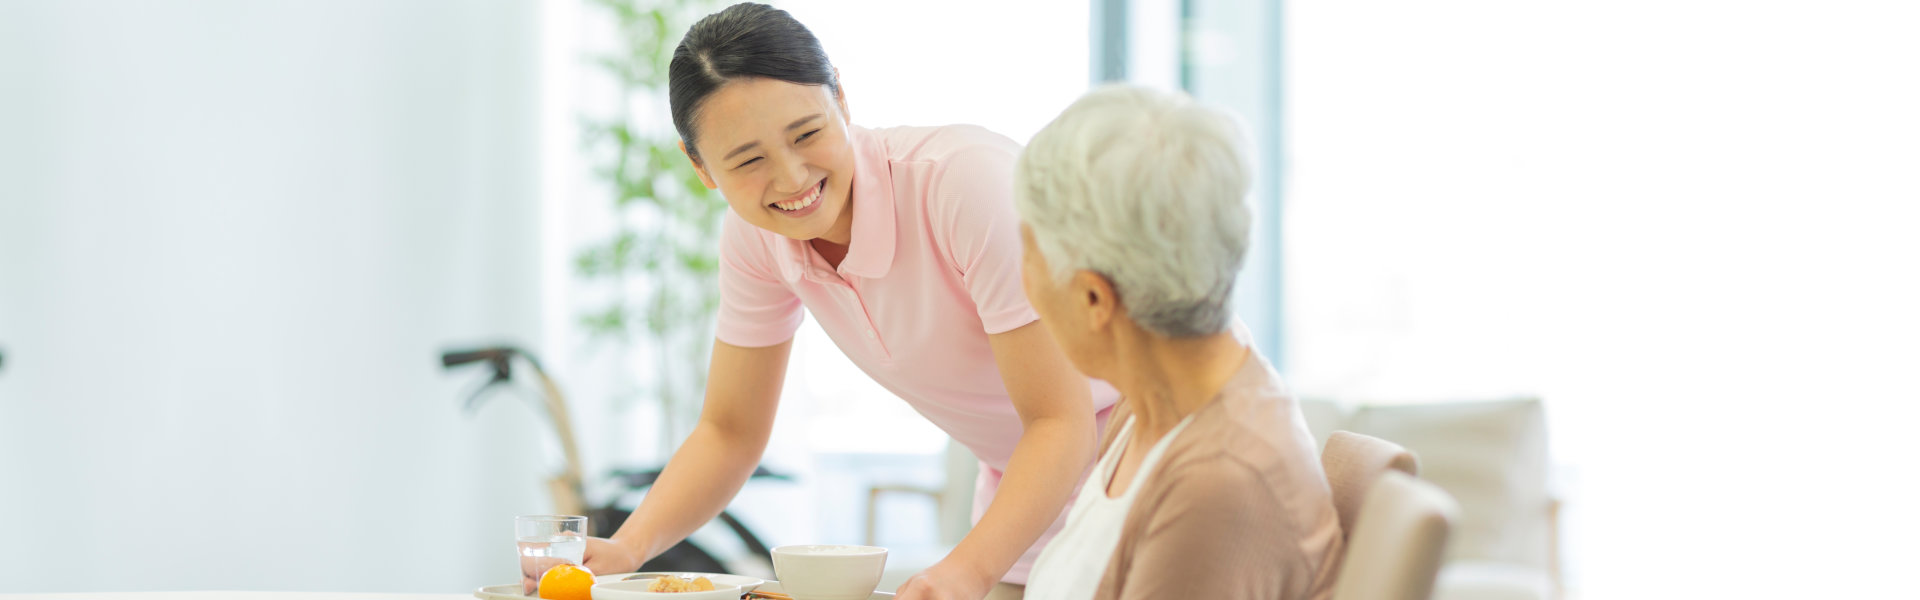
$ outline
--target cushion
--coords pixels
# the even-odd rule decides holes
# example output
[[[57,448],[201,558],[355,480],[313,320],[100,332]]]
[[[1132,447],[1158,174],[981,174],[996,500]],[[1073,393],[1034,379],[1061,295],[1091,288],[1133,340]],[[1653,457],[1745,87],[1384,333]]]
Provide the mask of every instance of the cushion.
[[[1443,565],[1433,591],[1432,600],[1549,600],[1554,597],[1553,585],[1547,573],[1543,570],[1506,563],[1495,563],[1480,561],[1457,561]]]

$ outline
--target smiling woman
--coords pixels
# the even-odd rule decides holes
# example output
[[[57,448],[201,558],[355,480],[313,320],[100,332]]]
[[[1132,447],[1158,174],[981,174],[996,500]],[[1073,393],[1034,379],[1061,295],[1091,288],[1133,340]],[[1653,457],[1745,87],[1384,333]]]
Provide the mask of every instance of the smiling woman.
[[[710,372],[727,375],[710,381],[700,421],[641,505],[612,539],[589,542],[587,564],[599,573],[631,570],[695,530],[731,499],[767,447],[796,331],[806,310],[853,363],[982,460],[973,528],[952,553],[899,588],[902,597],[1018,597],[1029,566],[1054,529],[1091,455],[1095,432],[1116,393],[1076,372],[1040,327],[1020,288],[1020,239],[1011,197],[1015,141],[973,125],[868,130],[851,124],[848,99],[818,39],[783,10],[748,2],[696,22],[676,50],[669,68],[671,114],[684,151],[706,185],[721,192],[730,207],[719,242],[721,304]]]
[[[844,100],[828,85],[803,85],[775,79],[749,78],[719,89],[706,100],[697,120],[702,136],[685,148],[705,183],[720,190],[735,214],[749,224],[794,239],[824,241],[844,248],[850,240],[852,211],[846,210],[854,168]],[[730,148],[713,161],[701,160],[712,150]],[[724,118],[711,118],[706,115],[728,115]]]
[[[707,18],[676,48],[669,75],[671,115],[685,151],[708,186],[720,189],[737,215],[756,226],[797,239],[825,238],[843,247],[847,242],[851,214],[844,210],[852,167],[846,129],[848,114],[836,71],[816,38],[783,11],[765,5],[741,4]],[[806,219],[818,213],[823,189],[832,206],[823,219]],[[727,150],[714,161],[704,160],[722,148]]]

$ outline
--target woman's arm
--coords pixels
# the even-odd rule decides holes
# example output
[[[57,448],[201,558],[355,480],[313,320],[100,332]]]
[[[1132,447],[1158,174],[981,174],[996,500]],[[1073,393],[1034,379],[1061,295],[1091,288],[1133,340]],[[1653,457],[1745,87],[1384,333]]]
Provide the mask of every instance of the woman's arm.
[[[771,346],[749,349],[716,341],[713,348],[705,400],[698,424],[683,445],[677,450],[648,494],[611,540],[590,539],[586,555],[586,566],[597,573],[632,572],[648,559],[665,551],[717,516],[740,490],[762,457],[772,429],[792,343],[791,339]]]
[[[989,337],[999,371],[1024,427],[996,495],[979,521],[944,560],[908,581],[900,590],[900,598],[956,598],[975,600],[983,597],[1062,513],[1070,495],[1093,459],[1095,439],[1095,418],[1087,378],[1074,369],[1041,323],[1035,322]]]

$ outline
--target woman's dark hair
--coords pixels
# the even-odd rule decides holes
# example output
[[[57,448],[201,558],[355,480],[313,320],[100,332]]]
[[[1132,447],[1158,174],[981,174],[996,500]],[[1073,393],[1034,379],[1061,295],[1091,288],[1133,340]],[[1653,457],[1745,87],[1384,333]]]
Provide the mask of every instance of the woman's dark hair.
[[[732,5],[695,23],[676,48],[669,64],[669,101],[673,122],[690,155],[698,159],[693,121],[702,103],[725,83],[736,78],[763,77],[798,84],[827,86],[837,96],[839,92],[833,67],[817,38],[786,11],[763,4],[749,2]]]

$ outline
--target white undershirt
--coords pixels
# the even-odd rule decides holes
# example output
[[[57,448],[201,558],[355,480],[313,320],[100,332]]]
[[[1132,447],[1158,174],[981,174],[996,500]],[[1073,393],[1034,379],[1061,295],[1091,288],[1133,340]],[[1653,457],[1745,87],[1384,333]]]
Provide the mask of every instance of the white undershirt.
[[[1025,594],[1026,600],[1087,600],[1093,597],[1121,535],[1124,522],[1136,496],[1171,442],[1192,421],[1190,414],[1151,447],[1124,492],[1119,497],[1108,498],[1107,489],[1130,440],[1134,418],[1130,415],[1112,445],[1098,463],[1094,473],[1088,477],[1068,515],[1066,524],[1041,553],[1035,563]]]

